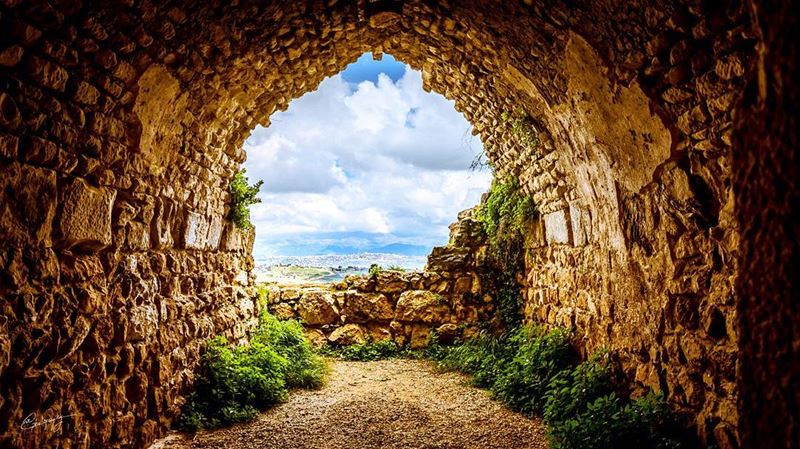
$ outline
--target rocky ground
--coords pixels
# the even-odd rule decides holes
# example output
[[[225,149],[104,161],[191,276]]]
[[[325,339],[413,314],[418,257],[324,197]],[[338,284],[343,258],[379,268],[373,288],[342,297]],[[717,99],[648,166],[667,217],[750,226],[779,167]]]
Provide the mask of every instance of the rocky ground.
[[[454,373],[437,373],[430,362],[406,360],[386,360],[374,362],[351,362],[335,361],[331,363],[332,370],[328,384],[321,391],[295,391],[287,402],[261,415],[254,421],[229,428],[189,435],[173,434],[155,443],[150,449],[247,449],[254,448],[311,449],[423,449],[498,449],[547,448],[544,429],[540,421],[513,413],[488,397],[486,392],[470,386],[464,376]]]

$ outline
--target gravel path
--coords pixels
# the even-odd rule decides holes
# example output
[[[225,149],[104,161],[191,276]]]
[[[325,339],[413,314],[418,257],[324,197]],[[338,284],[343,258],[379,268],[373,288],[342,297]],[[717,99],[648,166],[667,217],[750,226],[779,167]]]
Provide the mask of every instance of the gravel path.
[[[468,385],[466,377],[455,373],[436,373],[431,362],[406,360],[387,360],[374,362],[353,362],[333,361],[329,383],[322,390],[293,392],[287,402],[262,414],[252,422],[192,435],[172,434],[154,444],[150,449],[265,449],[269,448],[292,449],[446,449],[546,449],[544,427],[538,420],[526,418],[510,411],[488,397],[486,392]]]

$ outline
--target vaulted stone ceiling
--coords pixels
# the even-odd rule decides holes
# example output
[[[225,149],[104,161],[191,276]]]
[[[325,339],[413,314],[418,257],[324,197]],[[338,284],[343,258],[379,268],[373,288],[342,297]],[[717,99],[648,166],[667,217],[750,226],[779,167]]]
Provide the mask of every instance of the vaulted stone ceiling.
[[[737,131],[747,128],[747,117],[735,127],[733,112],[748,91],[753,104],[775,95],[771,88],[788,75],[766,55],[794,54],[781,35],[764,41],[762,23],[780,23],[770,10],[737,1],[0,1],[0,233],[6,250],[0,254],[0,443],[13,447],[142,447],[165,430],[178,410],[204,338],[222,332],[244,336],[256,310],[247,288],[252,236],[238,231],[226,220],[227,183],[245,157],[241,144],[256,125],[367,51],[390,53],[423,73],[425,86],[455,100],[456,106],[476,128],[498,173],[516,175],[541,212],[528,254],[524,289],[528,319],[571,326],[586,353],[605,345],[619,353],[626,376],[638,386],[664,390],[674,407],[689,414],[703,440],[733,447],[757,434],[748,423],[740,428],[755,395],[739,396],[743,377],[736,369],[749,353],[739,354],[737,308],[752,332],[737,286],[756,295],[739,250],[763,235],[751,226],[744,241],[738,225],[757,212],[748,197],[736,208],[734,181],[757,187],[740,191],[759,196],[760,177],[770,178],[782,159],[765,168],[748,156],[733,159]],[[542,145],[530,150],[519,143],[502,114],[522,112],[533,119]],[[59,433],[42,428],[21,432],[17,424],[30,412],[76,413]],[[794,155],[783,143],[797,138],[784,123],[779,131],[795,138],[777,139],[773,155]],[[742,154],[755,154],[759,140],[743,139]],[[769,135],[771,123],[756,113],[761,137]],[[754,357],[753,374],[775,361]],[[752,351],[764,351],[758,337],[747,336]],[[752,166],[762,167],[752,178],[741,174]],[[764,321],[774,309],[764,305],[759,316]],[[794,397],[778,395],[789,411]],[[753,64],[761,64],[757,87]]]

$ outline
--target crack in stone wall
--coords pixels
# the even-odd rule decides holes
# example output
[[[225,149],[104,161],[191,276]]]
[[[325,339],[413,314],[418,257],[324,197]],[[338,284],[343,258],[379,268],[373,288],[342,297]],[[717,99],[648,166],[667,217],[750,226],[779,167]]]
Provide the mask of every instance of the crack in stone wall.
[[[737,448],[737,334],[734,285],[741,255],[731,176],[732,114],[748,77],[758,37],[741,2],[641,1],[405,1],[401,13],[373,14],[364,1],[232,2],[127,0],[107,2],[1,0],[0,5],[0,200],[0,293],[3,297],[0,318],[0,445],[15,447],[142,447],[166,429],[179,408],[203,340],[217,333],[243,338],[256,310],[250,284],[252,234],[238,232],[227,219],[227,182],[245,158],[241,145],[257,123],[268,125],[270,115],[368,51],[390,53],[423,73],[424,86],[451,98],[480,135],[498,173],[516,175],[542,212],[524,278],[528,318],[575,326],[587,352],[604,345],[620,352],[630,381],[665,391],[672,405],[694,417],[703,440]],[[534,149],[521,147],[501,114],[521,109],[531,116],[542,145]],[[74,414],[59,426],[21,431],[18,425],[30,412]]]

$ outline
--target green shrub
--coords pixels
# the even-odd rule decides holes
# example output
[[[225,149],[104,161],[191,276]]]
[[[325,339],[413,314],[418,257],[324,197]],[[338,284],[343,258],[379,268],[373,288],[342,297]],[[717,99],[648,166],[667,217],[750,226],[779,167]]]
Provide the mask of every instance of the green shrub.
[[[287,388],[304,388],[311,389],[321,387],[324,383],[328,368],[324,360],[316,353],[304,334],[302,325],[297,320],[279,320],[264,310],[258,326],[252,337],[252,342],[259,342],[273,348],[276,352],[287,360],[286,374],[285,375]]]
[[[658,449],[680,449],[684,444],[672,435],[676,434],[670,411],[662,397],[651,393],[630,403],[612,393],[598,398],[588,404],[583,412],[573,417],[551,424],[548,434],[551,449],[620,449],[635,448]]]
[[[411,349],[406,346],[401,346],[392,340],[370,341],[361,344],[357,344],[341,347],[326,345],[318,350],[321,354],[347,361],[372,361],[396,358],[439,361],[449,352],[450,347],[441,345],[438,340],[438,337],[434,332],[427,347],[416,349]]]
[[[527,328],[512,337],[511,342],[515,350],[513,358],[506,364],[492,385],[492,391],[495,396],[513,409],[527,414],[540,413],[544,410],[544,400],[550,382],[558,375],[571,367],[573,356],[569,341],[569,333],[564,329],[557,329],[547,332],[540,328]]]
[[[494,383],[501,373],[504,367],[513,357],[514,349],[508,337],[497,338],[482,332],[478,337],[473,338],[449,349],[439,362],[439,367],[444,370],[457,370],[471,375],[473,384],[482,388],[490,388]]]
[[[526,412],[539,411],[543,408],[544,396],[549,382],[558,374],[569,367],[572,358],[568,332],[562,328],[549,331],[535,327],[523,327],[500,337],[496,337],[483,333],[479,336],[447,350],[439,364],[440,368],[447,370],[458,370],[472,375],[473,384],[479,387],[491,389],[495,397],[516,410]]]
[[[339,353],[339,357],[344,360],[351,361],[373,361],[397,357],[401,356],[403,352],[401,347],[397,343],[392,340],[383,340],[360,344],[356,344],[344,347]]]
[[[423,348],[414,350],[404,350],[403,357],[411,359],[423,359],[438,362],[444,359],[449,352],[451,346],[446,346],[440,343],[438,335],[434,333],[432,336],[431,340],[427,346]]]
[[[615,394],[610,359],[606,352],[599,352],[585,362],[576,365],[569,343],[569,332],[558,328],[548,331],[538,327],[527,327],[517,329],[499,338],[484,334],[443,351],[438,366],[445,370],[458,370],[472,375],[473,385],[490,389],[495,397],[513,409],[527,414],[543,413],[549,427],[550,448],[555,449],[625,449],[629,448],[656,449],[678,449],[683,447],[681,441],[671,436],[679,434],[670,411],[663,398],[652,393],[633,401],[622,399]]]
[[[213,428],[251,419],[259,410],[283,400],[286,395],[286,387],[283,375],[286,369],[286,360],[270,348],[260,344],[255,344],[244,347],[230,348],[225,337],[216,337],[208,342],[202,361],[194,392],[188,396],[179,426],[187,430],[196,430],[200,428]]]
[[[286,399],[289,387],[317,388],[323,384],[327,369],[324,360],[313,352],[309,342],[304,338],[301,326],[295,321],[280,321],[265,312],[262,316],[249,344],[232,348],[224,337],[216,337],[210,340],[202,357],[194,390],[187,398],[178,426],[184,429],[193,431],[202,428],[214,428],[252,419],[259,411]]]
[[[383,267],[377,264],[371,264],[368,273],[370,277],[375,277],[383,271]]]
[[[249,185],[245,169],[242,169],[235,174],[229,185],[229,192],[231,196],[231,208],[229,217],[239,229],[251,229],[252,225],[250,221],[250,212],[249,207],[253,204],[262,202],[257,196],[260,188],[263,184],[263,181],[259,181],[253,185]]]
[[[554,377],[548,386],[548,390],[545,396],[544,419],[549,423],[558,423],[564,421],[585,411],[587,405],[602,396],[608,395],[613,391],[610,365],[607,352],[601,351],[594,355],[588,360],[580,364],[573,370],[565,370]]]

